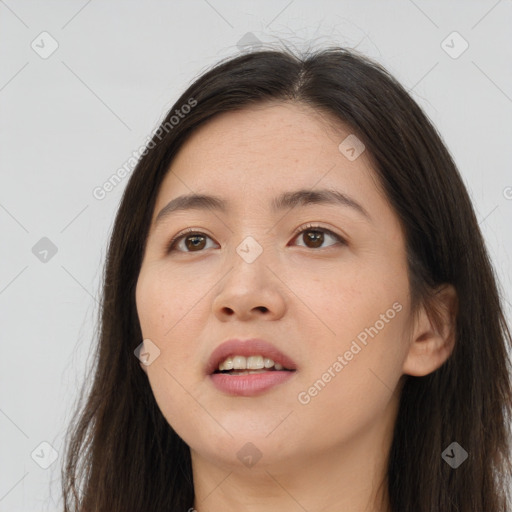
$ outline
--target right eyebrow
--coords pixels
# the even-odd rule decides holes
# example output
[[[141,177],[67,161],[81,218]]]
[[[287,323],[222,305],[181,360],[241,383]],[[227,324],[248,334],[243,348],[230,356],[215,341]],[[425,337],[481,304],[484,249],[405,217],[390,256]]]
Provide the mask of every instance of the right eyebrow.
[[[305,206],[315,204],[333,204],[351,208],[371,222],[372,220],[366,209],[351,197],[339,191],[332,189],[323,189],[315,190],[299,189],[301,190],[285,192],[272,200],[271,206],[274,213],[287,209],[291,209],[297,206]],[[190,194],[179,196],[173,199],[163,208],[159,212],[154,222],[155,226],[161,223],[164,219],[169,217],[173,212],[189,210],[216,210],[226,214],[230,211],[229,204],[226,200],[218,196],[203,194]]]

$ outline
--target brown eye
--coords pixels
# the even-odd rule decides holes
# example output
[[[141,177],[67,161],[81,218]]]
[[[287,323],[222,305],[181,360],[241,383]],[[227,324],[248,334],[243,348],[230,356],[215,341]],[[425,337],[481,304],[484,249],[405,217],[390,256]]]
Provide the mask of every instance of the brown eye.
[[[306,247],[311,248],[320,248],[325,241],[325,237],[326,235],[336,240],[337,242],[345,245],[346,244],[345,240],[338,235],[327,229],[317,226],[311,225],[307,226],[300,231],[297,239],[302,239],[304,242]],[[332,246],[337,244],[331,244]]]
[[[200,249],[204,248],[205,244],[205,237],[201,235],[197,234],[198,235],[189,235],[184,238],[186,248],[190,250]]]
[[[309,230],[305,231],[303,235],[303,239],[308,247],[314,247],[316,248],[321,246],[323,242],[324,238],[324,233],[319,231]],[[310,244],[312,245],[307,245]]]
[[[192,230],[188,230],[184,233],[180,234],[173,238],[169,244],[167,249],[167,253],[178,250],[180,252],[199,252],[205,248],[207,239],[211,238],[203,233],[199,232],[195,232]],[[182,246],[178,247],[181,243],[183,242]]]

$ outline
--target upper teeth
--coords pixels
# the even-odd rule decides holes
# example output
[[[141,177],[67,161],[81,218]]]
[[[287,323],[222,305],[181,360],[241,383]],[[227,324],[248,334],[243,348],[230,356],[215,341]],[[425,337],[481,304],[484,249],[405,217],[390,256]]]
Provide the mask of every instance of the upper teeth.
[[[273,367],[277,370],[282,370],[283,366],[269,358],[265,358],[260,355],[246,357],[237,355],[229,357],[219,364],[218,369],[219,371],[237,369],[254,369],[271,368]]]

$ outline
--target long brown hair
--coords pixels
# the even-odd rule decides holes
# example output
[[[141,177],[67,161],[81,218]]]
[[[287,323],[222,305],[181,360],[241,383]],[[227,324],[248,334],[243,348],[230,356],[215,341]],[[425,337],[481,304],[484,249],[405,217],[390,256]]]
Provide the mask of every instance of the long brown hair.
[[[133,352],[142,340],[135,302],[135,288],[142,261],[149,226],[159,187],[180,147],[193,131],[216,115],[265,101],[289,101],[302,103],[340,119],[362,140],[374,163],[375,172],[405,230],[413,308],[422,302],[435,314],[435,287],[448,282],[457,290],[459,306],[456,321],[456,342],[452,355],[440,368],[425,377],[405,376],[388,464],[387,482],[392,512],[512,512],[507,491],[512,473],[509,424],[512,410],[511,364],[507,350],[512,345],[502,308],[496,280],[470,199],[458,171],[437,130],[403,87],[383,67],[352,50],[334,47],[298,55],[288,50],[263,50],[225,59],[196,79],[171,108],[135,168],[124,191],[110,239],[103,280],[98,338],[91,389],[82,393],[69,429],[62,475],[65,512],[186,511],[193,506],[194,492],[189,448],[167,423],[156,403],[147,378]],[[469,454],[467,460],[455,469],[444,461],[441,453],[455,441]],[[176,122],[176,109],[183,113]]]

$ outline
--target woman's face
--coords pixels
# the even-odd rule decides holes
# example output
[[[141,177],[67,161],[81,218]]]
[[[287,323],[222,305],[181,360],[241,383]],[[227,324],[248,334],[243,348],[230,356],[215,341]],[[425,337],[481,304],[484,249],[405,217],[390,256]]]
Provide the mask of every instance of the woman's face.
[[[409,329],[410,304],[404,236],[396,215],[377,186],[368,155],[344,126],[333,127],[315,111],[298,104],[272,103],[218,116],[195,132],[178,153],[159,191],[136,291],[136,303],[149,364],[143,365],[156,400],[167,421],[191,449],[192,456],[225,467],[278,464],[284,469],[316,454],[329,454],[366,442],[372,452],[385,436],[389,436],[395,419],[399,382],[410,343]],[[262,338],[288,358],[287,365],[296,371],[269,369],[250,374],[212,374],[207,368],[211,355],[225,340]],[[186,194],[214,195],[225,203],[225,209],[199,207],[175,210],[155,221],[160,211],[171,201]],[[251,355],[271,359],[272,351],[263,345],[245,351],[243,347],[227,350],[220,357]],[[261,359],[233,357],[231,363],[261,366]],[[171,239],[191,227],[192,231],[177,241],[172,251],[166,252]],[[326,190],[339,194],[336,201],[333,194],[320,201]]]

